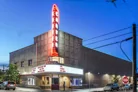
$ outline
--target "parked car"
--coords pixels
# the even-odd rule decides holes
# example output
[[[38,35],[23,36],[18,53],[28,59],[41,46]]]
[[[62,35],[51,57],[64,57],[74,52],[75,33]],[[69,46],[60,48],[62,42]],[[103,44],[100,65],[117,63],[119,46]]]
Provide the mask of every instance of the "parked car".
[[[3,87],[1,87],[3,83],[4,82],[0,82],[0,89]]]
[[[113,83],[112,88],[112,90],[116,90],[119,91],[119,85],[117,83]]]
[[[123,86],[122,84],[119,88],[119,90],[123,91],[124,90],[125,90],[124,84]]]
[[[108,84],[104,87],[104,91],[110,91],[117,90],[118,92],[119,88],[119,87],[117,83],[112,83],[114,84]]]
[[[7,90],[11,89],[15,90],[16,89],[16,85],[15,82],[5,81],[4,81],[1,86],[1,88]]]
[[[130,84],[125,84],[124,86],[125,90],[130,90]]]
[[[130,90],[133,89],[133,84],[130,84]]]
[[[122,84],[124,85],[120,86],[120,90],[129,90],[133,89],[133,84]]]

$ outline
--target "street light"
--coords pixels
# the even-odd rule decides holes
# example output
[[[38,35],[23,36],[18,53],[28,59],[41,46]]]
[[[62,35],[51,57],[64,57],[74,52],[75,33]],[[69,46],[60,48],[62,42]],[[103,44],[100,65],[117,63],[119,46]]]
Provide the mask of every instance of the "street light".
[[[90,72],[88,72],[88,76],[89,86],[89,92],[90,90],[90,77],[89,79],[90,75]]]

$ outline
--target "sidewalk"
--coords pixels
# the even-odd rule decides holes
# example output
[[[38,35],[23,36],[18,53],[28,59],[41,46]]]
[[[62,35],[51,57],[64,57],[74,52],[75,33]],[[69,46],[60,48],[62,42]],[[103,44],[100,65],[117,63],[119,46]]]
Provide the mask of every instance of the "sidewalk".
[[[17,90],[21,91],[30,92],[99,92],[103,91],[103,88],[98,88],[84,89],[75,89],[63,91],[64,90],[47,90],[39,89],[29,88],[17,87]]]
[[[18,90],[18,92],[20,91],[29,92],[48,92],[42,89],[32,88],[19,87],[16,87],[16,90]],[[50,92],[50,91],[49,90],[49,92]]]

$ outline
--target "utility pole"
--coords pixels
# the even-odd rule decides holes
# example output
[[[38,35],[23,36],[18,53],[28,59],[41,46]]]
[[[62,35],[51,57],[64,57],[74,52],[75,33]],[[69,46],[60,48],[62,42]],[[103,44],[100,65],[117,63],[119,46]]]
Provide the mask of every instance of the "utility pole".
[[[137,66],[136,68],[137,64],[136,59],[137,61],[136,55],[137,57],[136,48],[136,24],[133,24],[133,29],[132,27],[133,33],[133,85],[134,83],[133,88],[133,92],[137,92],[137,81],[136,72]]]

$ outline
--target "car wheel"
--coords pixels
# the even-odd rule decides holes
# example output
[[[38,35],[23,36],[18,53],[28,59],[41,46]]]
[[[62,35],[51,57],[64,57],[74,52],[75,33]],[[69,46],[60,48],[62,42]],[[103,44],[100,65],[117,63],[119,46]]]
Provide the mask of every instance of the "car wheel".
[[[15,89],[16,88],[12,89],[15,90]]]

